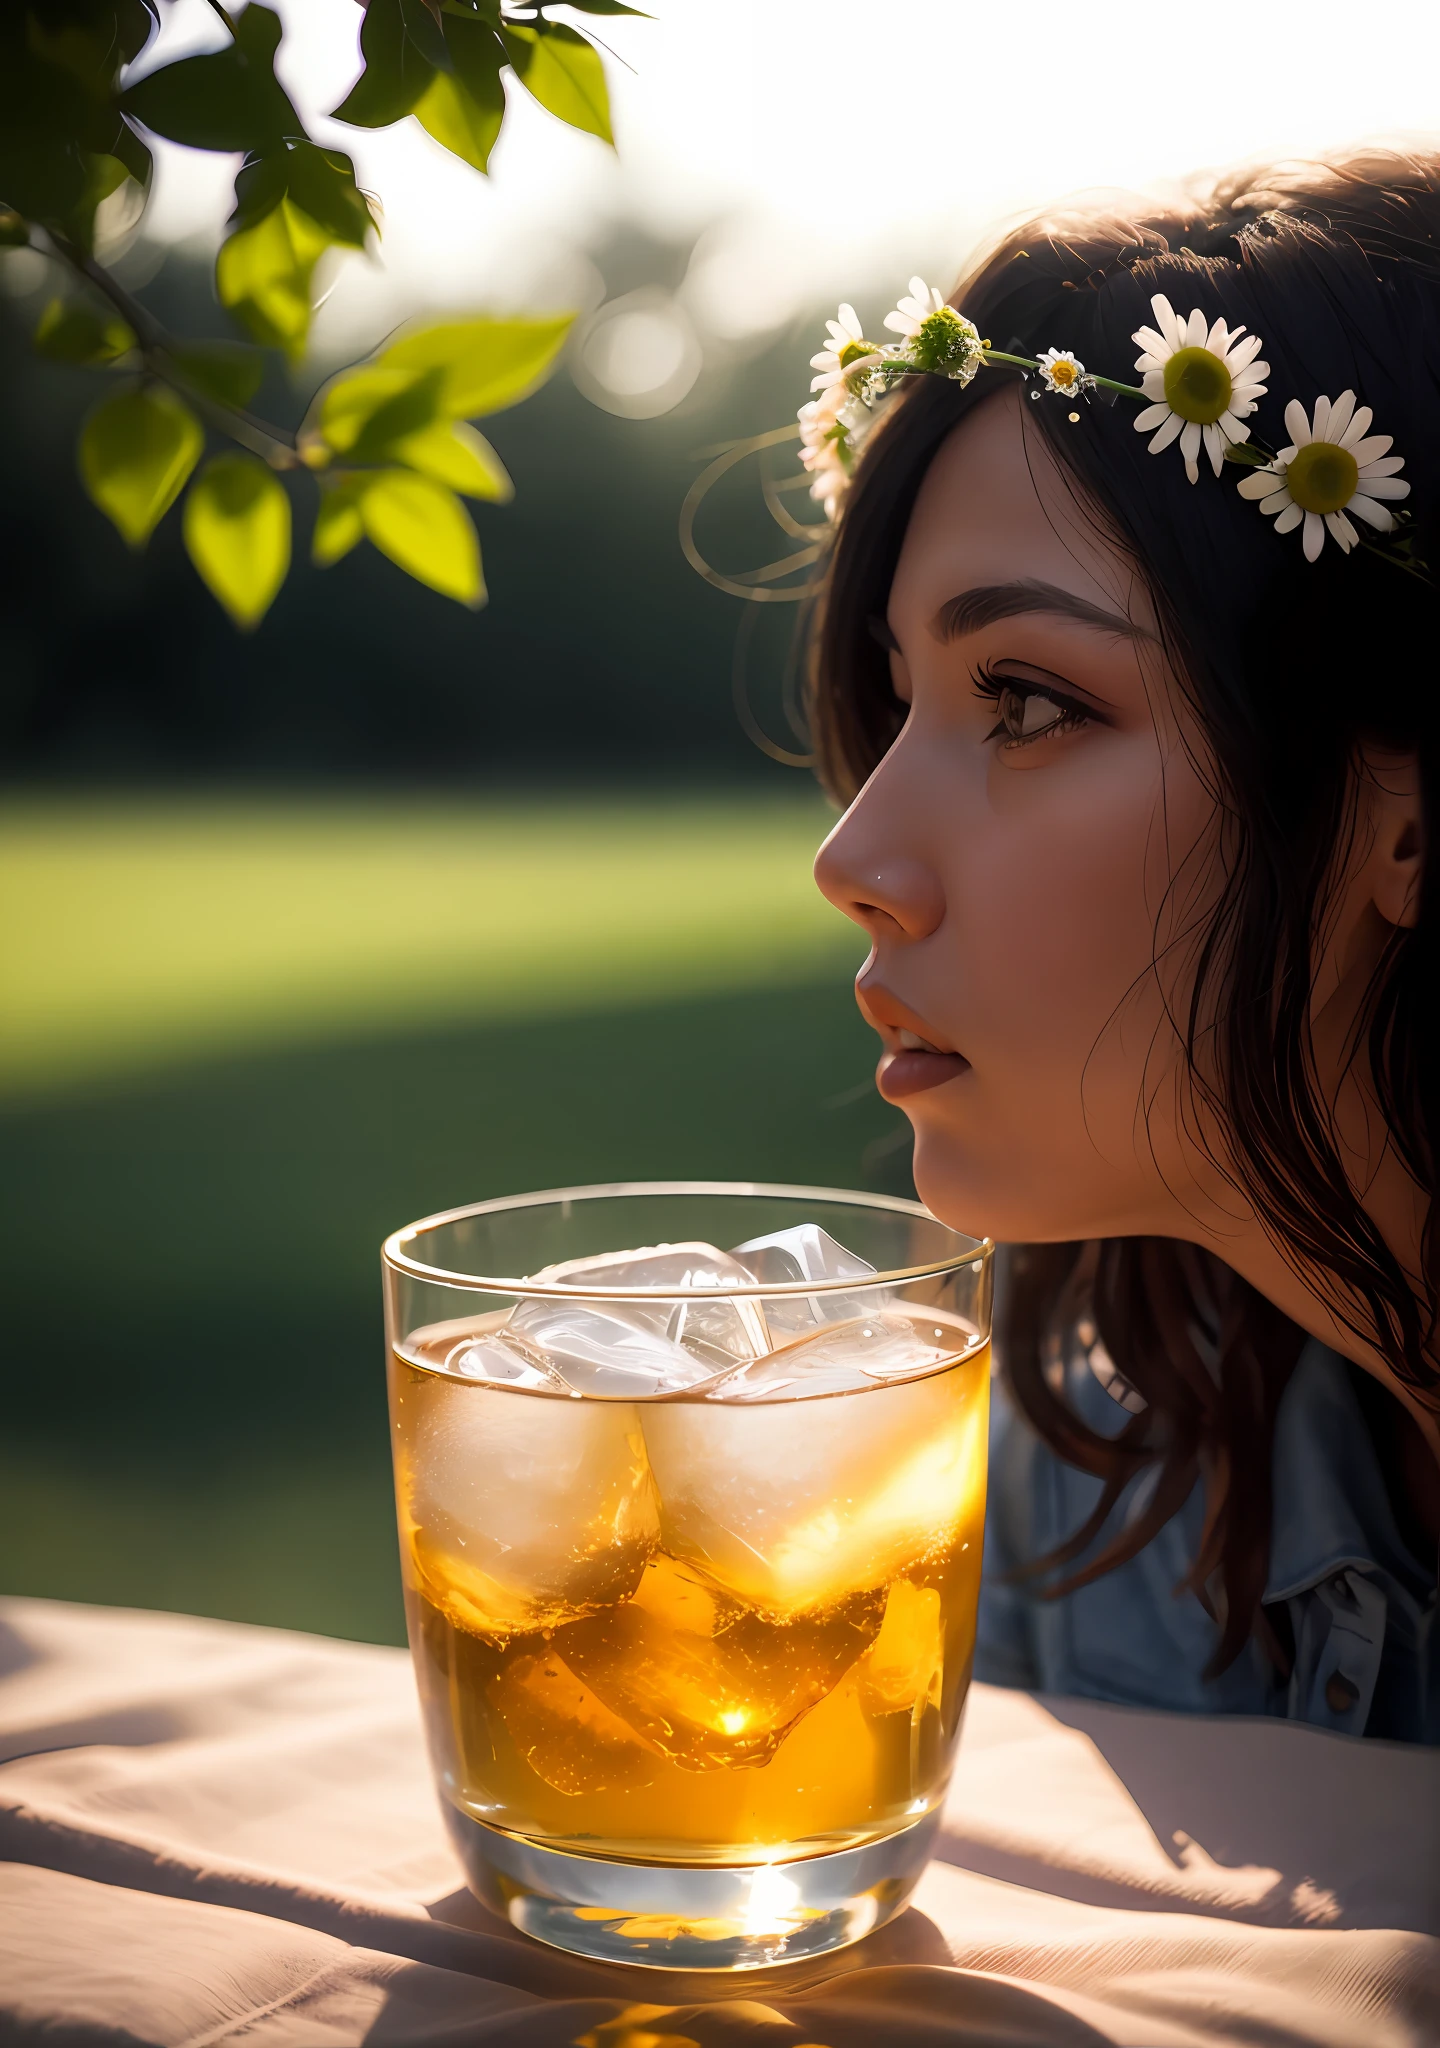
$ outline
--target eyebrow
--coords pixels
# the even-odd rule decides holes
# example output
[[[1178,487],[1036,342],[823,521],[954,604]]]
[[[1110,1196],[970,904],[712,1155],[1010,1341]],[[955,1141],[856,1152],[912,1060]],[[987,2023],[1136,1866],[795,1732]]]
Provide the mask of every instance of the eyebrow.
[[[1152,641],[1154,635],[1121,614],[1107,610],[1057,586],[1030,578],[1000,584],[979,586],[955,595],[940,606],[929,627],[934,638],[946,644],[1005,618],[1038,613],[1065,618],[1099,632],[1134,641]]]

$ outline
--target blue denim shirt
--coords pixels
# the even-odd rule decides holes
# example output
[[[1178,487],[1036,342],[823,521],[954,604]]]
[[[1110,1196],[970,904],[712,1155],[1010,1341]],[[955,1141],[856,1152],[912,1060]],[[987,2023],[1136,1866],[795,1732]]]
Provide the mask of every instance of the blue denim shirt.
[[[1435,1627],[1436,1584],[1399,1536],[1371,1438],[1343,1359],[1313,1340],[1301,1355],[1278,1410],[1274,1448],[1274,1522],[1266,1605],[1286,1604],[1296,1650],[1290,1679],[1279,1679],[1255,1643],[1213,1681],[1203,1677],[1219,1631],[1194,1594],[1174,1594],[1198,1546],[1203,1510],[1201,1487],[1135,1558],[1058,1601],[1043,1600],[1033,1582],[1006,1583],[1004,1573],[1054,1547],[1085,1521],[1101,1492],[1101,1482],[1061,1462],[1041,1444],[995,1380],[991,1436],[991,1479],[975,1675],[989,1682],[1174,1711],[1280,1716],[1348,1733],[1440,1745],[1440,1631]],[[1084,1351],[1072,1346],[1064,1364],[1067,1398],[1093,1429],[1112,1435],[1124,1424],[1124,1382],[1102,1385]],[[1154,1473],[1142,1473],[1122,1494],[1094,1549],[1139,1509]]]

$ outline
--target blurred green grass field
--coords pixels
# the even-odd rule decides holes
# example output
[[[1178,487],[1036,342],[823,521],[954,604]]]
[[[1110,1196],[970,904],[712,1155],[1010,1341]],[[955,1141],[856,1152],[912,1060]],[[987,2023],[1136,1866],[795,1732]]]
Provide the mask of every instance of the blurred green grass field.
[[[681,802],[543,800],[13,802],[0,822],[0,1204],[6,1425],[0,1450],[0,1584],[9,1590],[198,1611],[389,1641],[401,1636],[383,1409],[377,1248],[385,1232],[427,1211],[522,1189],[612,1178],[692,1176],[907,1188],[907,1126],[867,1086],[875,1050],[848,989],[862,942],[815,894],[808,869],[828,816],[813,795],[785,802],[697,796]]]

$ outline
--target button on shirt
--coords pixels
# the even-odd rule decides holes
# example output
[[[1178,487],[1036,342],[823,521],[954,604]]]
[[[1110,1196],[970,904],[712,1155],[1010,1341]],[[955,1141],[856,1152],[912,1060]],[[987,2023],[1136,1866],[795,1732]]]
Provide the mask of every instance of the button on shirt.
[[[1281,1678],[1253,1641],[1229,1669],[1208,1681],[1203,1674],[1218,1641],[1218,1628],[1193,1593],[1174,1594],[1198,1547],[1204,1512],[1201,1486],[1135,1558],[1067,1596],[1047,1602],[1034,1581],[1006,1582],[1006,1573],[1058,1545],[1086,1520],[1102,1491],[1101,1481],[1059,1461],[1039,1440],[996,1380],[992,1415],[990,1493],[975,1675],[988,1682],[1173,1711],[1273,1715],[1353,1734],[1440,1745],[1440,1638],[1434,1625],[1437,1583],[1400,1538],[1372,1440],[1344,1360],[1314,1340],[1302,1351],[1277,1413],[1273,1460],[1274,1520],[1265,1605],[1287,1609],[1295,1650],[1292,1674]],[[1092,1429],[1111,1436],[1124,1424],[1124,1382],[1101,1383],[1084,1350],[1072,1344],[1065,1358],[1066,1397]],[[1083,1563],[1143,1508],[1154,1470],[1131,1481]]]

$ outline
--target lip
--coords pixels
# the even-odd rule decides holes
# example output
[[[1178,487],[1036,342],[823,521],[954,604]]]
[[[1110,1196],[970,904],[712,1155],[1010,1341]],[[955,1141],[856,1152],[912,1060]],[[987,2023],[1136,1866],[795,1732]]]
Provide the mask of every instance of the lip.
[[[864,1017],[881,1036],[885,1047],[876,1071],[876,1086],[885,1099],[895,1103],[942,1085],[969,1072],[971,1063],[963,1055],[942,1043],[927,1022],[883,984],[861,975],[856,984],[857,1001]]]
[[[970,1071],[970,1062],[961,1055],[906,1049],[883,1054],[876,1071],[876,1084],[879,1092],[887,1101],[898,1102],[953,1080]]]

